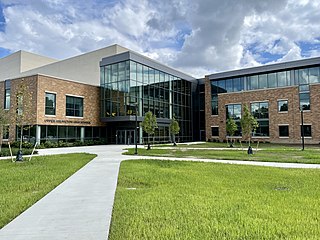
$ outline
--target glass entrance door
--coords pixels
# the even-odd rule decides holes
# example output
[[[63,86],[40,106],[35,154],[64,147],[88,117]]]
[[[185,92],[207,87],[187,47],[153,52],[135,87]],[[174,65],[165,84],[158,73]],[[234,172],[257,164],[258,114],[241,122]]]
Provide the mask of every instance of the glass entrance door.
[[[135,143],[134,140],[135,135],[134,130],[117,130],[116,133],[116,144],[120,144],[133,145]]]

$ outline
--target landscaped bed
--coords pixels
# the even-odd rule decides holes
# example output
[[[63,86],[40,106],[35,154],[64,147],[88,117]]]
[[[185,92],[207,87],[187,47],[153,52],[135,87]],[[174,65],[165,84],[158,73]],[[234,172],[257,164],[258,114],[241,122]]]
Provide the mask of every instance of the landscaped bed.
[[[121,165],[109,239],[115,240],[120,239],[317,239],[320,235],[320,220],[319,216],[320,208],[320,185],[317,180],[320,176],[320,170],[292,169],[286,169],[238,165],[173,161],[139,160],[137,161],[123,161]]]
[[[95,157],[97,155],[81,153],[83,154],[69,154],[49,156],[39,156],[32,158],[31,162],[26,161],[21,163],[12,163],[11,160],[0,160],[0,174],[1,178],[0,185],[0,229],[2,227],[45,195],[78,170]]]

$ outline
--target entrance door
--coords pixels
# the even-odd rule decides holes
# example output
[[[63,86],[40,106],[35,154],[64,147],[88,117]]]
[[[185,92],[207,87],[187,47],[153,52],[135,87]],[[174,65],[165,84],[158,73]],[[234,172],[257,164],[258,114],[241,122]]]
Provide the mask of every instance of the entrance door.
[[[132,145],[136,142],[134,142],[135,133],[134,135],[134,130],[117,130],[116,133],[116,144],[123,144]]]

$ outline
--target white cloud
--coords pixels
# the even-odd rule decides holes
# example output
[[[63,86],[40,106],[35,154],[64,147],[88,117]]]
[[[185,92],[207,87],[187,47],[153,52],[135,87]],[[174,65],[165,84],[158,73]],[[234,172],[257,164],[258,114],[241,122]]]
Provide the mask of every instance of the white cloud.
[[[155,0],[151,1],[143,0],[138,3],[133,0],[105,1],[51,0],[0,0],[4,7],[3,13],[6,21],[6,27],[5,32],[0,32],[0,41],[1,47],[14,51],[22,49],[57,58],[64,58],[117,43],[196,76],[202,77],[213,72],[253,66],[270,62],[288,61],[310,56],[319,56],[320,22],[320,0],[271,0],[267,1],[245,0],[234,1],[202,0],[197,1],[187,0]],[[318,48],[312,48],[313,44],[318,44]],[[308,50],[303,45],[308,45]]]

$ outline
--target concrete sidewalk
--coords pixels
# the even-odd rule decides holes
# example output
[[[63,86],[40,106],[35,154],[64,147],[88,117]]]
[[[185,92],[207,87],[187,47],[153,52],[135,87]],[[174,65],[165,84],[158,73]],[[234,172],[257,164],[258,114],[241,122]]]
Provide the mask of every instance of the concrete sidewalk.
[[[290,168],[320,168],[320,164],[273,163],[269,162],[259,162],[228,160],[200,159],[192,158],[145,157],[143,156],[130,156],[122,155],[123,149],[129,146],[113,145],[101,146],[80,147],[51,149],[40,149],[38,154],[43,155],[83,152],[93,153],[98,155],[97,157],[32,206],[3,228],[0,231],[0,240],[53,240],[57,239],[80,240],[103,240],[107,239],[110,225],[113,205],[120,163],[125,159],[149,159],[212,162],[235,164]]]
[[[122,155],[123,150],[123,146],[108,145],[110,146],[98,146],[56,149],[49,149],[39,150],[39,154],[56,154],[76,152],[86,152],[98,154],[98,156],[31,207],[24,212],[10,223],[0,230],[0,240],[20,240],[74,239],[93,240],[107,239],[111,217],[115,191],[116,189],[118,172],[120,163],[124,158]]]

